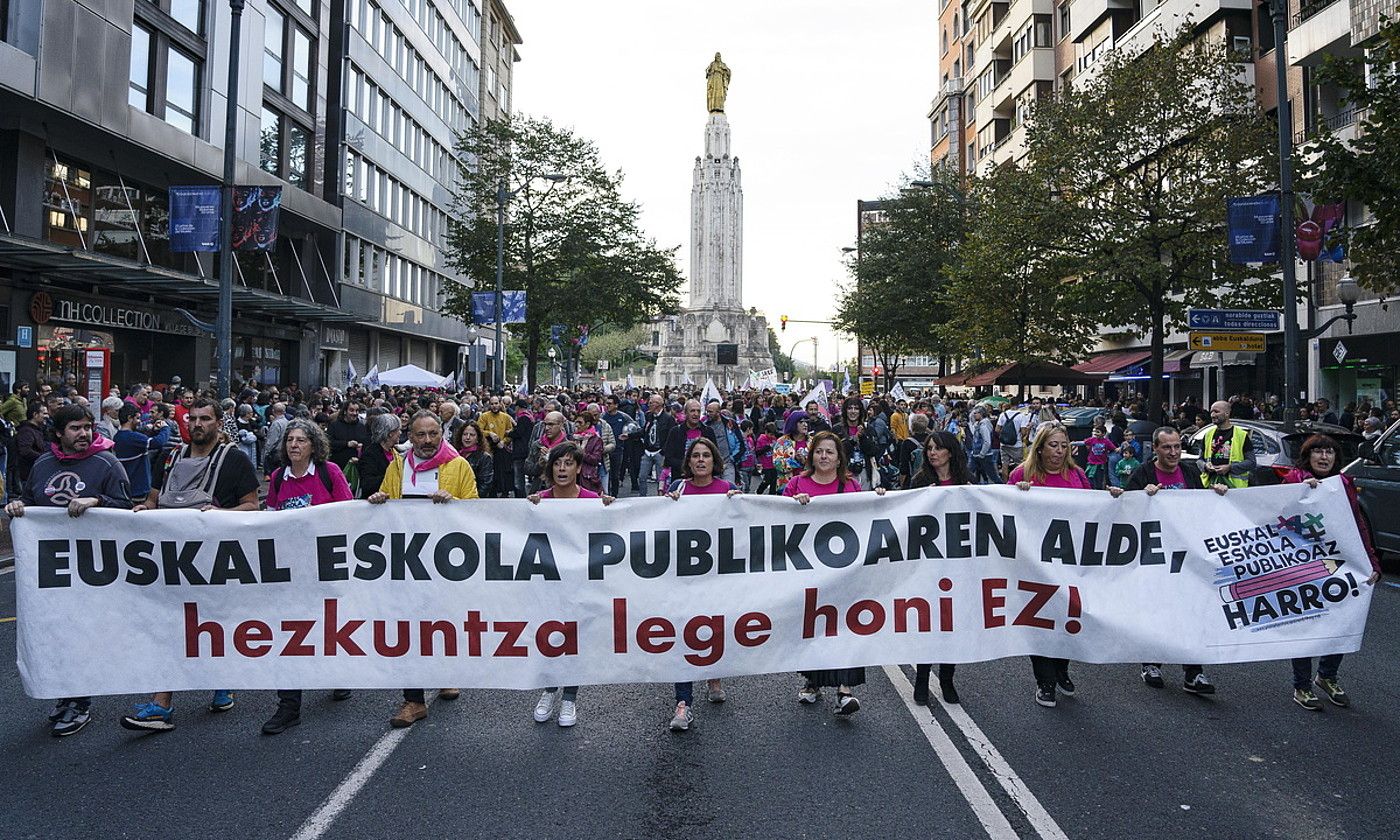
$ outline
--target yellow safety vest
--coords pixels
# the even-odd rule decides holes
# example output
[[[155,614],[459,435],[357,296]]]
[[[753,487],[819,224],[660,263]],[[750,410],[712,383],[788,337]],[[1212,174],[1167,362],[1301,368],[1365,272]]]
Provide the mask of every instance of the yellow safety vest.
[[[1248,433],[1243,427],[1233,426],[1229,457],[1232,464],[1245,460],[1244,444]],[[1205,463],[1209,463],[1210,454],[1213,450],[1213,439],[1219,428],[1213,425],[1208,428],[1203,442],[1202,457]],[[1248,486],[1250,477],[1246,476],[1227,475],[1226,480],[1228,487],[1242,488]],[[1201,475],[1204,486],[1210,486],[1213,475],[1203,470]]]

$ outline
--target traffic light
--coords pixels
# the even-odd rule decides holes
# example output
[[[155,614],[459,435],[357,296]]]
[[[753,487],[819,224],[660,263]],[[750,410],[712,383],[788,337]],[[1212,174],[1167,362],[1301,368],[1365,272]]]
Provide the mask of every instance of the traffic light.
[[[872,375],[877,377],[882,374],[882,368],[877,365],[872,367]]]
[[[780,315],[780,327],[781,331],[785,331],[788,320],[788,316],[784,315]]]

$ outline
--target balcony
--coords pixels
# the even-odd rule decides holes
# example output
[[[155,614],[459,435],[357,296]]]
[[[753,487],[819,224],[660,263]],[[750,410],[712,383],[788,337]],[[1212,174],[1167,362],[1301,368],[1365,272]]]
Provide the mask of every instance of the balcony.
[[[1287,52],[1290,66],[1319,66],[1328,54],[1356,56],[1362,51],[1351,49],[1351,0],[1319,0],[1312,3],[1304,4],[1301,11],[1290,20],[1290,24],[1294,25],[1288,35]]]
[[[1070,7],[1070,34],[1073,41],[1079,42],[1098,24],[1112,12],[1134,9],[1134,0],[1074,0]]]
[[[1149,47],[1156,37],[1171,38],[1189,18],[1200,25],[1225,11],[1252,11],[1255,0],[1164,0],[1145,14],[1117,39],[1118,47],[1136,52]]]

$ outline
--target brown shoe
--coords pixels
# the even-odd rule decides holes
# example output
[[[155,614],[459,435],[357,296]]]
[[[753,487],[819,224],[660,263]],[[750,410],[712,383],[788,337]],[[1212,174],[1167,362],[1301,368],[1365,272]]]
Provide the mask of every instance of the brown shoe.
[[[460,689],[456,688],[443,688],[439,690],[438,699],[445,701],[452,701],[457,699],[460,695]]]
[[[405,728],[410,726],[415,722],[427,717],[427,707],[424,703],[410,702],[405,701],[402,705],[398,713],[389,720],[392,728]]]

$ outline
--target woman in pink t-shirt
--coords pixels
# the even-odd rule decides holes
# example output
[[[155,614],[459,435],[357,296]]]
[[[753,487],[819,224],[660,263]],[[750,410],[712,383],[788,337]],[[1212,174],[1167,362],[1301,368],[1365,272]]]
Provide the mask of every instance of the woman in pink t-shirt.
[[[715,477],[715,465],[722,462],[717,443],[707,438],[699,437],[692,442],[682,466],[682,478],[671,483],[666,496],[674,501],[684,496],[716,495],[721,494],[731,497],[742,492],[725,479]],[[674,683],[676,706],[668,727],[673,731],[687,731],[693,719],[693,686],[690,681]],[[720,678],[707,680],[707,696],[710,703],[722,703],[726,699]]]
[[[584,452],[580,445],[571,441],[557,444],[550,449],[542,470],[543,489],[527,497],[532,504],[539,504],[542,499],[574,500],[599,499],[607,506],[615,497],[600,494],[579,485],[580,472],[584,462]],[[557,722],[560,727],[571,727],[577,723],[576,698],[579,686],[564,686],[560,697]],[[533,719],[538,723],[546,722],[554,716],[557,687],[549,687],[544,689],[533,711]]]
[[[1091,490],[1092,485],[1086,473],[1075,463],[1071,450],[1071,444],[1064,426],[1058,422],[1048,422],[1041,425],[1025,455],[1023,463],[1012,470],[1008,482],[1027,492],[1033,487],[1048,487]],[[1056,704],[1056,689],[1067,696],[1075,696],[1076,689],[1068,673],[1068,659],[1031,655],[1030,659],[1037,686],[1035,702],[1043,706],[1053,708]]]
[[[849,473],[845,450],[839,437],[830,431],[821,431],[811,437],[808,452],[808,467],[786,483],[783,494],[805,505],[813,498],[832,494],[861,492],[859,481]],[[802,671],[805,683],[798,693],[799,703],[816,704],[822,687],[837,687],[836,715],[849,715],[857,712],[861,705],[850,689],[865,682],[864,667]],[[883,496],[885,489],[881,486],[874,491]]]

